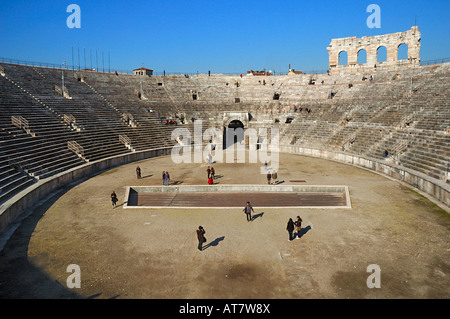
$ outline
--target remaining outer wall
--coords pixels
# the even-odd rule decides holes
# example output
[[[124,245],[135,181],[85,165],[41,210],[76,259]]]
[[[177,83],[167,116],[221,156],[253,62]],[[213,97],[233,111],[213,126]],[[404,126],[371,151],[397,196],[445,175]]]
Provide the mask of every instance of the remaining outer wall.
[[[112,168],[133,162],[160,156],[170,155],[172,148],[168,147],[130,153],[107,158],[83,165],[40,181],[15,196],[0,206],[0,235],[23,214],[29,210],[41,200],[49,195],[58,189],[78,181],[92,177],[99,173]],[[446,183],[439,181],[420,173],[389,163],[348,153],[314,149],[297,146],[287,145],[279,145],[280,152],[311,156],[358,166],[380,173],[384,175],[404,182],[431,196],[450,207],[449,187]]]
[[[407,44],[408,48],[408,57],[412,60],[402,60],[406,64],[420,65],[420,58],[421,34],[417,26],[413,26],[411,29],[407,31],[369,37],[365,36],[361,38],[352,37],[332,39],[330,44],[327,48],[329,55],[329,64],[330,72],[334,73],[351,68],[358,65],[358,52],[362,49],[366,50],[367,56],[367,63],[364,65],[373,69],[375,65],[380,66],[394,66],[397,64],[398,48],[402,43]],[[380,46],[385,46],[387,51],[387,60],[384,62],[377,62],[377,51]],[[345,66],[339,66],[339,53],[346,50],[348,64]]]

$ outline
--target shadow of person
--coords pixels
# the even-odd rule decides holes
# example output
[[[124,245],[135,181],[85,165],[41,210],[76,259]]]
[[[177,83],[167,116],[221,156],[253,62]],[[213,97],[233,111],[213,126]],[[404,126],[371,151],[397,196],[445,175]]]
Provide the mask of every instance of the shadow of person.
[[[220,241],[224,240],[225,236],[222,236],[217,238],[211,242],[204,246],[203,245],[203,250],[204,250],[212,246],[216,246],[218,245]]]
[[[309,224],[307,227],[301,228],[300,233],[296,233],[297,238],[300,238],[304,236],[302,235],[305,235],[311,228],[311,227]]]
[[[124,203],[118,204],[114,207],[117,208],[121,206],[122,206],[128,202],[126,201],[122,202]]]
[[[258,218],[263,216],[264,212],[262,212],[257,214],[256,214],[252,216],[252,221]]]

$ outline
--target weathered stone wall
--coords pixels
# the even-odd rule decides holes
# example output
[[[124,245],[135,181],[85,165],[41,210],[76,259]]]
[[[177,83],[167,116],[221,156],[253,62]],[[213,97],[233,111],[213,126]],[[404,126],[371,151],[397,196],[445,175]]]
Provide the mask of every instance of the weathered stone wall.
[[[333,39],[327,49],[329,52],[329,68],[331,73],[338,73],[344,71],[349,71],[363,67],[368,68],[397,66],[400,65],[419,65],[420,59],[421,34],[417,26],[413,26],[409,31],[373,36],[365,36],[360,38],[352,37]],[[398,49],[401,44],[406,44],[408,47],[408,59],[399,61],[398,58]],[[379,47],[386,47],[387,57],[386,61],[382,62],[377,62],[377,54]],[[358,52],[365,49],[367,57],[366,63],[362,64],[358,64]],[[347,65],[339,65],[339,54],[344,51],[347,53]]]

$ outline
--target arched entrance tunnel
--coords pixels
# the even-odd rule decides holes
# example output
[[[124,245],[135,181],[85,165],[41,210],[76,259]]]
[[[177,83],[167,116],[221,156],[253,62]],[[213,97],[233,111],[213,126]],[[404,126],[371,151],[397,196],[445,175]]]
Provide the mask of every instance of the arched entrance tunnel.
[[[241,143],[245,139],[244,132],[244,124],[239,120],[232,120],[228,125],[228,127],[224,125],[223,134],[223,149],[225,149],[237,143]]]

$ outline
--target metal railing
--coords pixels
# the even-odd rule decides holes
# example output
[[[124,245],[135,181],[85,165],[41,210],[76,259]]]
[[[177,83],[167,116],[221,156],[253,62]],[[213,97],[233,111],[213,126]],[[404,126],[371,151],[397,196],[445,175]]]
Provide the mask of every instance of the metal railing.
[[[425,65],[429,65],[440,64],[450,62],[450,58],[444,58],[440,59],[430,60],[425,61],[421,61],[420,64],[420,65],[424,66]]]
[[[24,117],[20,116],[11,116],[11,122],[12,124],[20,129],[29,130],[29,122]]]
[[[76,154],[81,157],[84,157],[84,148],[75,141],[68,141],[67,144],[68,149]]]
[[[133,74],[133,70],[128,70],[100,67],[97,69],[89,69],[86,65],[83,69],[81,65],[67,65],[43,62],[36,62],[24,60],[0,57],[0,62],[14,64],[29,66],[43,67],[55,69],[64,69],[78,71],[87,71],[103,73],[114,73],[116,72],[122,74]],[[184,75],[195,76],[209,74],[210,71],[202,72],[197,71],[183,72],[153,71],[153,75],[157,76],[172,75],[178,75],[182,76]],[[450,62],[450,58],[439,58],[441,59],[428,60],[419,62],[421,66],[446,63]],[[234,72],[228,73],[221,72],[211,73],[211,75],[220,74],[230,76],[240,76],[240,74],[245,75],[246,71],[244,72]],[[300,70],[305,74],[325,74],[330,70],[326,69],[327,70],[314,70],[306,71]],[[274,72],[274,75],[287,75],[289,72]],[[383,64],[381,62],[376,68],[383,68]]]

